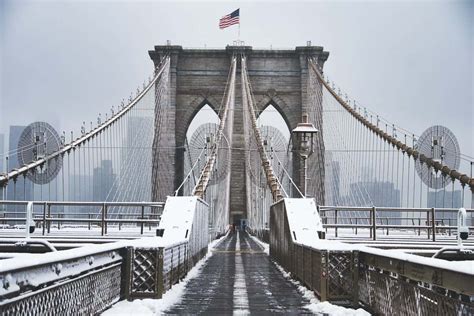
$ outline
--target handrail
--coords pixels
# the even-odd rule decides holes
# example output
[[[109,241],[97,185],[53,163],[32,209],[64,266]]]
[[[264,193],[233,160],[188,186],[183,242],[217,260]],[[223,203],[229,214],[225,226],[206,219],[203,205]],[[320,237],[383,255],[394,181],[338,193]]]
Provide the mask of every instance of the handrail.
[[[42,205],[47,204],[45,205],[66,206],[76,206],[74,205],[83,206],[103,206],[104,204],[108,206],[141,206],[158,207],[162,207],[166,204],[163,202],[95,202],[83,201],[85,202],[77,201],[31,201],[35,205]],[[5,205],[25,205],[29,202],[26,201],[2,200],[0,200],[0,205],[4,204]]]
[[[58,229],[60,229],[60,223],[87,223],[90,231],[92,223],[98,223],[101,227],[101,236],[107,235],[107,223],[118,223],[120,231],[122,223],[140,224],[140,233],[143,234],[144,228],[144,224],[148,224],[150,229],[152,224],[158,224],[161,219],[158,212],[155,215],[152,210],[154,208],[164,208],[164,202],[81,202],[59,201],[36,201],[32,202],[22,201],[0,201],[0,205],[4,204],[9,205],[37,205],[41,206],[42,210],[39,214],[33,214],[37,222],[42,223],[42,235],[50,232],[51,223],[56,222],[58,225]],[[61,217],[72,214],[64,213],[51,213],[51,206],[91,206],[100,207],[100,211],[93,214],[101,218],[92,218],[89,211],[79,215],[88,216],[88,218],[84,217]],[[119,206],[140,207],[141,212],[132,214],[118,214],[116,213],[110,214],[119,218],[109,218],[107,209],[115,206]],[[9,222],[18,222],[25,218],[19,217],[6,217],[0,217],[0,222],[6,223]],[[135,216],[138,218],[127,219],[121,218],[124,216]],[[145,207],[150,208],[150,212],[145,213]],[[7,212],[7,214],[16,214],[13,212]],[[27,229],[29,228],[27,224]]]
[[[442,231],[447,231],[450,236],[452,231],[457,229],[459,237],[459,227],[451,225],[451,221],[457,220],[454,218],[437,217],[436,213],[455,213],[462,212],[464,219],[461,224],[464,224],[463,233],[469,235],[470,231],[474,230],[473,223],[470,227],[466,225],[466,218],[468,211],[471,215],[471,221],[473,221],[474,215],[474,209],[461,209],[462,211],[452,208],[404,208],[398,207],[394,208],[386,207],[357,207],[335,206],[320,206],[317,208],[325,214],[321,216],[324,229],[334,228],[335,237],[338,238],[338,228],[355,228],[355,234],[358,235],[358,228],[368,228],[370,232],[370,236],[373,240],[377,240],[377,229],[386,229],[388,234],[390,229],[397,229],[406,230],[415,229],[419,236],[421,229],[426,230],[428,238],[435,242],[437,232]],[[378,214],[384,212],[415,212],[424,213],[425,216],[411,217],[401,217],[379,216]],[[368,213],[368,216],[360,217],[340,216],[344,212],[351,212],[353,211],[360,211]],[[399,220],[400,224],[394,223],[389,224],[389,220]],[[412,225],[402,224],[403,220],[412,222]],[[357,219],[354,225],[350,219]],[[333,213],[333,216],[327,216],[327,213]],[[384,219],[387,224],[382,224]],[[343,223],[348,221],[349,219],[351,223]],[[444,225],[446,221],[449,225]],[[417,220],[418,225],[414,224]],[[357,220],[363,220],[358,223]]]
[[[23,247],[29,244],[37,244],[42,245],[49,249],[51,253],[52,252],[56,252],[57,250],[49,241],[40,239],[15,239],[7,238],[9,239],[2,238],[4,239],[0,239],[0,244],[5,243],[11,243],[19,247]]]

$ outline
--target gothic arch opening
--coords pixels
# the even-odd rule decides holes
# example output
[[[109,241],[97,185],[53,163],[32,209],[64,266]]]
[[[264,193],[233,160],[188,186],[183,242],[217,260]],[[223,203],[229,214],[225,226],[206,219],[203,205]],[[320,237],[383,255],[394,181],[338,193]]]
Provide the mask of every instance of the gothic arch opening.
[[[210,153],[208,148],[212,139],[217,132],[220,121],[219,117],[211,106],[206,103],[195,113],[188,126],[186,131],[184,143],[184,157],[183,180],[186,180],[186,184],[183,187],[183,192],[190,193],[197,182],[200,172],[204,165],[206,156]]]
[[[257,119],[257,124],[260,128],[260,126],[270,126],[276,128],[282,134],[288,143],[290,137],[290,131],[289,126],[287,122],[284,118],[280,111],[278,110],[277,106],[275,106],[270,102],[259,115]]]

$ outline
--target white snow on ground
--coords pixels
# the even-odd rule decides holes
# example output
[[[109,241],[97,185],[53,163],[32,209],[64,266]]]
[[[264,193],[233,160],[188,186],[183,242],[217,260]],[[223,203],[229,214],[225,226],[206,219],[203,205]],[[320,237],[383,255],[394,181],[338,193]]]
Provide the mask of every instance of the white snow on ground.
[[[311,311],[316,314],[321,313],[327,314],[333,316],[362,316],[369,315],[371,314],[361,308],[356,310],[340,306],[334,305],[328,302],[320,302],[313,292],[304,286],[300,284],[300,282],[292,279],[290,273],[286,272],[281,266],[274,262],[282,274],[287,279],[296,286],[298,290],[304,297],[310,301],[310,304],[304,306]]]
[[[124,240],[111,243],[97,244],[60,251],[36,254],[32,253],[27,256],[18,257],[2,260],[2,264],[0,266],[0,272],[6,272],[13,270],[32,267],[30,266],[34,265],[49,264],[64,260],[75,259],[82,256],[93,256],[101,252],[111,251],[130,246],[135,247],[170,247],[180,242],[170,241],[160,237],[143,237],[143,238],[131,240]],[[23,259],[28,257],[28,260]]]
[[[286,279],[287,279],[296,286],[298,290],[304,297],[310,301],[306,308],[316,314],[322,313],[327,314],[333,316],[360,316],[371,315],[368,312],[360,308],[356,310],[335,305],[331,304],[328,302],[320,302],[311,290],[300,284],[300,282],[296,281],[291,278],[290,273],[286,272],[281,266],[274,262],[277,267]],[[267,254],[269,253],[269,244],[263,242],[254,236],[250,235],[252,239],[262,246]]]
[[[261,240],[254,236],[250,234],[248,235],[257,243],[262,247],[265,249],[263,250],[268,256],[269,254],[269,244],[262,242]]]
[[[353,251],[357,250],[361,252],[377,255],[417,264],[424,265],[467,274],[474,274],[474,261],[450,261],[428,257],[424,257],[407,253],[401,250],[395,249],[388,250],[375,248],[362,245],[346,243],[335,240],[320,239],[315,239],[304,242],[306,243],[295,242],[298,244],[322,250],[335,251],[340,250]],[[402,246],[402,244],[397,246]]]
[[[237,229],[236,245],[235,249],[236,253],[235,258],[235,267],[234,286],[233,297],[234,313],[232,314],[239,315],[249,315],[249,305],[248,298],[247,287],[245,279],[245,274],[244,267],[242,259],[240,252],[241,249],[240,244],[239,232]]]
[[[211,249],[227,236],[224,236],[211,242],[208,247],[208,254],[195,265],[188,273],[184,280],[175,285],[163,295],[161,299],[149,299],[135,300],[130,302],[128,301],[121,301],[115,304],[109,309],[102,313],[103,316],[128,315],[137,315],[144,316],[161,314],[172,306],[180,302],[186,286],[189,281],[199,275],[203,266],[212,255]]]
[[[286,215],[290,229],[293,242],[300,242],[305,243],[310,240],[319,239],[317,232],[323,230],[323,228],[320,216],[316,206],[315,200],[311,198],[283,198],[286,211]]]

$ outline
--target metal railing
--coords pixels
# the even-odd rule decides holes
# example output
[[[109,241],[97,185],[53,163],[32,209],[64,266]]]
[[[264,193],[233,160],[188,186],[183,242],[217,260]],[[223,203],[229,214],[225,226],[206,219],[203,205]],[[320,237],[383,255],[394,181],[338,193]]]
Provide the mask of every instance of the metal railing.
[[[42,235],[45,235],[51,231],[51,227],[55,222],[59,231],[62,224],[71,223],[82,223],[87,224],[89,231],[93,224],[99,225],[101,229],[101,236],[107,234],[109,224],[117,224],[120,231],[123,224],[135,224],[140,226],[140,234],[144,234],[144,228],[147,224],[150,230],[152,225],[158,225],[160,221],[160,217],[164,206],[164,202],[74,202],[52,201],[34,201],[33,206],[37,210],[33,212],[34,219],[38,226],[42,228]],[[0,223],[6,224],[11,223],[24,223],[26,219],[26,211],[13,212],[13,211],[0,212]],[[24,201],[0,201],[0,209],[2,205],[25,207],[28,202]],[[66,207],[83,208],[93,208],[94,212],[65,212],[61,210]],[[137,209],[139,212],[113,213],[108,212],[110,209],[125,207],[132,209]]]
[[[357,307],[361,306],[375,314],[392,315],[427,315],[431,314],[454,315],[474,315],[474,270],[467,265],[463,266],[444,260],[428,258],[406,254],[398,254],[384,250],[341,243],[337,241],[313,239],[309,245],[292,239],[290,224],[288,220],[284,203],[276,203],[271,207],[270,256],[293,276],[317,294],[320,299]]]
[[[24,314],[39,315],[54,312],[54,314],[97,314],[121,299],[150,298],[161,298],[164,293],[183,278],[187,273],[207,252],[207,247],[194,254],[190,252],[188,241],[165,246],[153,245],[149,247],[133,246],[133,240],[131,246],[119,242],[110,244],[89,246],[78,251],[77,249],[49,254],[43,254],[41,258],[37,256],[33,264],[23,257],[6,260],[0,269],[0,280],[3,280],[0,289],[0,309],[3,315],[20,315]],[[24,264],[18,264],[22,259]]]
[[[35,255],[35,260],[28,260],[24,257],[3,260],[0,269],[0,279],[3,283],[0,289],[0,309],[3,315],[36,315],[47,314],[53,311],[58,314],[94,314],[103,310],[119,300],[122,294],[121,287],[124,276],[125,254],[123,246],[116,244],[96,245],[81,250],[75,249],[59,252]]]
[[[207,253],[208,238],[208,205],[199,199],[196,203],[188,198],[172,198],[188,200],[188,206],[195,205],[192,221],[187,223],[188,230],[181,237],[174,234],[167,237],[166,232],[174,228],[173,224],[161,226],[163,237],[148,237],[132,240],[127,239],[117,242],[86,246],[68,250],[39,254],[21,256],[2,260],[0,266],[0,310],[2,315],[19,315],[24,314],[39,315],[51,313],[64,315],[87,314],[98,314],[119,300],[124,299],[131,300],[137,298],[160,298],[173,284],[178,283],[197,262]],[[163,213],[164,222],[174,219],[178,211],[189,213],[188,209],[175,209],[183,204],[182,200],[171,204]],[[109,205],[126,205],[155,207],[157,203],[114,203]],[[42,201],[43,210],[47,208]],[[89,203],[90,206],[98,203]],[[54,204],[61,205],[65,203]]]
[[[446,233],[450,234],[457,229],[456,222],[457,224],[456,216],[459,209],[449,208],[406,208],[384,207],[359,207],[337,206],[319,206],[319,212],[327,233],[329,229],[334,229],[334,233],[335,237],[339,237],[339,228],[349,228],[353,229],[355,235],[358,235],[360,229],[369,229],[369,237],[373,240],[377,240],[377,230],[385,231],[388,236],[391,231],[408,231],[413,230],[419,237],[422,231],[426,231],[428,240],[436,241],[436,233]],[[469,229],[474,232],[474,209],[467,209],[470,222]],[[397,214],[404,213],[406,216],[381,216],[385,213]],[[453,214],[449,217],[439,217],[447,214]],[[355,211],[359,215],[353,216]]]
[[[354,276],[354,282],[357,282],[357,299],[364,308],[375,314],[392,315],[474,315],[474,274],[445,267],[424,264],[380,254],[361,251],[358,254],[359,261],[357,266],[359,274]],[[441,262],[445,260],[437,260]]]

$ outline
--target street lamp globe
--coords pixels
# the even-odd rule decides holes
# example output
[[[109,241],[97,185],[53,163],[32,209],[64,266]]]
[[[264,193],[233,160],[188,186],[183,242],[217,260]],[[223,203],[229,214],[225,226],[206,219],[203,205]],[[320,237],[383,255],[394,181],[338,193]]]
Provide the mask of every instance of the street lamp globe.
[[[302,122],[298,124],[296,128],[292,130],[292,135],[293,149],[299,154],[302,159],[307,159],[314,151],[314,138],[318,131],[313,124],[308,122],[308,115],[303,113],[302,118]]]
[[[293,148],[300,156],[303,161],[304,172],[303,173],[303,197],[306,197],[307,187],[307,160],[310,155],[314,152],[314,138],[318,131],[313,124],[308,122],[308,116],[306,113],[302,115],[302,122],[298,124],[296,128],[292,130],[292,136]]]

